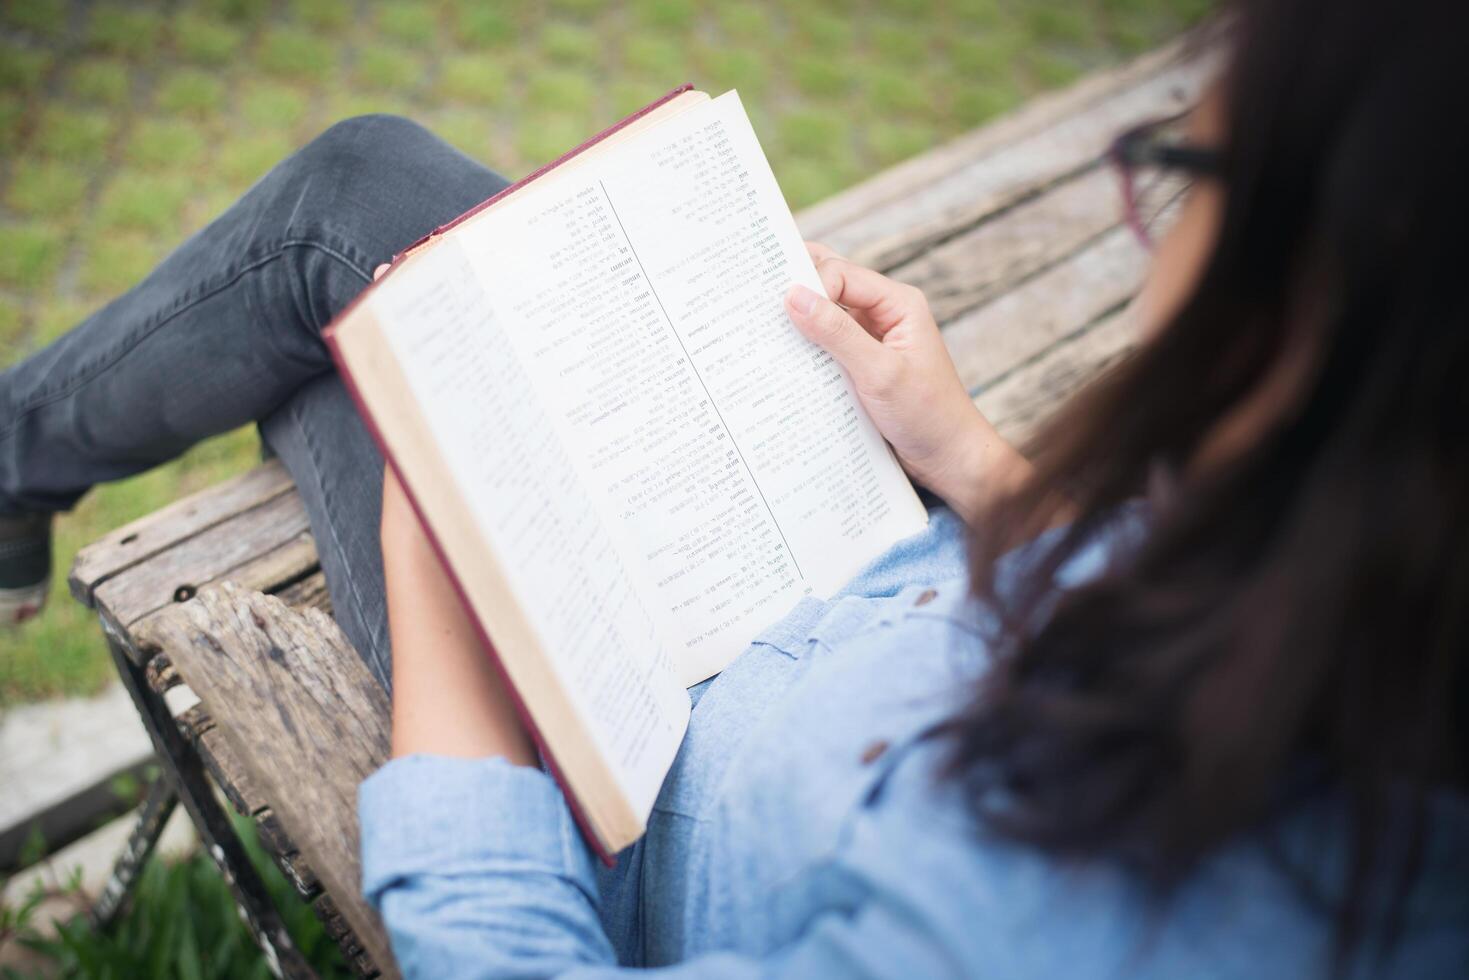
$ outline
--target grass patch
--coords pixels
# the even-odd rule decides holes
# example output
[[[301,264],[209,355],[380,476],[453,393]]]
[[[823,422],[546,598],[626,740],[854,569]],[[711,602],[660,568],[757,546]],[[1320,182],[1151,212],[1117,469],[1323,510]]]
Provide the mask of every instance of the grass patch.
[[[1020,102],[1019,93],[1006,89],[976,85],[957,90],[950,95],[950,116],[958,126],[966,128],[980,125],[1013,108]]]
[[[693,0],[634,0],[632,7],[636,19],[645,25],[656,28],[676,30],[684,30],[691,26],[695,18],[696,8]]]
[[[4,201],[10,209],[23,216],[59,220],[74,218],[76,209],[84,200],[89,182],[90,170],[56,162],[35,160],[22,160],[16,165]]]
[[[598,61],[604,44],[591,29],[569,24],[552,22],[543,29],[540,39],[540,50],[555,63],[584,65]]]
[[[105,160],[107,147],[115,132],[115,126],[111,118],[105,113],[87,110],[76,110],[58,107],[49,110],[43,115],[31,146],[42,155],[67,162],[83,165],[100,166]]]
[[[75,98],[81,101],[111,108],[121,107],[127,103],[131,92],[131,69],[125,62],[110,58],[89,58],[77,62],[71,67],[66,79],[66,89]]]
[[[782,152],[794,157],[832,161],[851,156],[851,122],[841,113],[810,109],[791,112],[778,120],[777,143]]]
[[[868,104],[879,111],[891,113],[903,117],[928,111],[931,105],[931,94],[924,82],[914,76],[912,69],[885,67],[872,71],[869,75],[866,88]]]
[[[587,120],[582,117],[548,115],[522,127],[518,135],[516,149],[531,168],[538,167],[555,159],[581,143],[590,133]]]
[[[927,59],[930,48],[928,40],[913,24],[877,24],[870,32],[868,39],[872,49],[878,56],[894,68],[913,70],[919,68]]]
[[[79,273],[79,282],[85,294],[105,299],[118,295],[141,280],[151,271],[163,254],[163,250],[147,236],[135,233],[97,235],[85,242]]]
[[[855,64],[839,59],[821,59],[801,62],[793,66],[793,75],[797,88],[806,95],[818,98],[832,99],[855,94],[860,84],[861,72]]]
[[[496,149],[491,126],[482,113],[472,110],[460,109],[440,113],[430,121],[430,129],[437,135],[470,157],[489,166]]]
[[[851,160],[832,162],[803,159],[776,159],[772,164],[789,207],[796,210],[819,201],[848,186],[856,180],[859,174]]]
[[[485,48],[506,46],[518,34],[516,24],[501,10],[487,4],[476,4],[459,10],[453,21],[451,31],[457,41],[465,46]]]
[[[264,71],[279,78],[302,81],[322,81],[335,70],[337,63],[337,48],[326,38],[308,31],[282,27],[267,31],[261,39],[255,58]]]
[[[188,857],[166,861],[154,858],[144,868],[131,901],[113,929],[99,934],[79,914],[57,924],[55,938],[42,938],[21,895],[16,904],[0,903],[0,921],[43,962],[43,976],[225,978],[258,978],[270,975],[240,918],[228,887],[207,855],[197,850]],[[277,867],[262,851],[252,822],[232,815],[233,826],[294,943],[316,975],[326,980],[339,980],[350,975],[340,953],[309,905],[302,903]],[[72,894],[73,902],[80,907],[83,895]],[[56,877],[71,876],[71,870],[62,868]],[[75,889],[71,885],[62,889],[63,896]]]
[[[566,114],[585,113],[591,106],[596,96],[597,86],[590,77],[575,72],[558,69],[548,69],[530,79],[527,96],[529,104],[541,110]]]
[[[240,112],[244,119],[254,127],[265,129],[290,129],[300,123],[306,114],[308,106],[306,97],[298,90],[289,86],[262,80],[257,80],[246,84],[239,95]]]
[[[687,70],[686,65],[685,46],[680,44],[676,39],[655,33],[637,35],[628,39],[622,50],[623,61],[626,66],[638,75],[671,85],[673,77],[685,74]]]
[[[0,22],[7,27],[31,32],[45,38],[58,38],[65,34],[68,9],[67,0],[17,0],[0,7]]]
[[[358,50],[353,74],[361,86],[372,90],[394,92],[402,92],[412,87],[425,73],[424,67],[412,53],[401,48],[384,45],[369,45]]]
[[[105,190],[99,203],[94,227],[101,232],[134,232],[173,237],[177,231],[180,211],[192,188],[193,177],[180,174],[154,174],[126,171],[116,176]]]
[[[242,136],[226,142],[220,146],[214,160],[214,166],[218,174],[226,180],[232,189],[242,189],[261,177],[272,167],[290,153],[292,146],[289,140],[277,133],[266,132]]]
[[[165,78],[158,85],[156,96],[158,106],[166,112],[187,116],[200,120],[214,118],[225,105],[226,93],[224,83],[211,74],[197,69],[185,68],[176,71]]]
[[[713,90],[710,94],[716,96],[731,88],[737,88],[745,99],[759,95],[770,89],[771,79],[767,62],[751,52],[735,49],[722,49],[708,52],[704,61],[708,82]]]
[[[14,152],[21,142],[21,128],[25,113],[23,104],[19,98],[0,90],[0,150],[8,154]]]
[[[47,52],[33,49],[0,39],[0,91],[24,92],[40,87],[51,64],[51,55]]]
[[[165,21],[161,14],[143,9],[107,4],[93,7],[86,33],[86,44],[91,50],[112,54],[139,61],[156,50],[165,34]]]
[[[450,57],[441,64],[435,92],[441,97],[455,101],[486,105],[498,104],[503,100],[509,86],[509,75],[501,61],[481,54]]]
[[[380,33],[385,37],[407,45],[427,47],[435,40],[438,30],[438,13],[431,5],[419,2],[394,2],[381,4],[377,9],[376,25]]]
[[[732,40],[749,42],[763,40],[767,41],[776,34],[768,9],[761,4],[744,0],[719,5],[717,9],[717,22],[720,30]]]
[[[355,6],[347,0],[292,0],[289,7],[294,17],[313,28],[320,29],[332,29],[343,28],[350,24],[354,16]]]
[[[882,166],[894,164],[913,156],[934,145],[937,141],[936,131],[934,127],[922,123],[878,122],[869,127],[864,134],[874,159]]]
[[[797,4],[789,13],[794,30],[799,37],[820,49],[823,55],[839,49],[850,49],[856,38],[856,28],[850,15]]]
[[[202,7],[221,18],[245,25],[257,23],[269,13],[272,5],[272,0],[198,0]]]
[[[0,226],[0,284],[23,290],[36,290],[48,283],[59,266],[63,256],[64,240],[60,230],[51,225],[32,222],[18,225]]]
[[[8,359],[21,357],[21,336],[26,329],[27,319],[21,306],[18,302],[0,295],[0,350]]]
[[[238,51],[243,41],[243,31],[231,24],[185,11],[172,21],[172,32],[177,49],[186,60],[202,66],[218,66],[226,64]]]
[[[150,119],[141,122],[134,129],[127,145],[125,153],[128,162],[144,170],[153,171],[185,170],[194,168],[203,159],[207,149],[205,138],[194,124],[178,120]]]

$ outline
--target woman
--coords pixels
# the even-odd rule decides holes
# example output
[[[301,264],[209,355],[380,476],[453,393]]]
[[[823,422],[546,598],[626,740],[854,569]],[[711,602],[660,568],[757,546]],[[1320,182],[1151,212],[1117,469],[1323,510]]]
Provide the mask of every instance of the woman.
[[[255,417],[302,487],[342,625],[393,693],[394,759],[361,788],[365,889],[383,914],[405,973],[422,976],[607,974],[642,964],[689,976],[818,975],[1460,975],[1469,963],[1469,825],[1461,721],[1469,627],[1468,299],[1450,255],[1469,212],[1462,175],[1469,90],[1456,68],[1466,15],[1456,4],[1241,0],[1231,25],[1229,66],[1180,142],[1148,128],[1119,141],[1119,161],[1161,165],[1192,181],[1139,306],[1148,332],[1142,349],[1060,414],[1028,461],[998,438],[964,393],[920,294],[813,246],[831,301],[799,290],[787,297],[794,325],[840,360],[910,473],[938,497],[929,531],[894,548],[827,604],[808,605],[764,634],[721,675],[696,687],[690,731],[643,838],[610,869],[596,868],[515,717],[394,480],[381,487],[389,658],[375,530],[381,465],[347,405],[315,333],[394,249],[503,184],[404,122],[378,118],[339,125],[276,170],[141,285],[6,376],[2,504],[13,513],[65,507],[92,482],[160,460],[200,436]],[[169,406],[153,403],[146,386],[162,365],[184,389]]]

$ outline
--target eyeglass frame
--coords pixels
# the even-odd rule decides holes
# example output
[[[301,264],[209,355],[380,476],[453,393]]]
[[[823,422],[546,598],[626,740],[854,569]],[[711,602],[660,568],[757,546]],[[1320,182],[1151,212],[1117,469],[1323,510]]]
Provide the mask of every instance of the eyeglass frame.
[[[1158,128],[1182,119],[1187,112],[1148,120],[1126,129],[1115,138],[1105,156],[1117,172],[1123,201],[1125,222],[1145,249],[1152,251],[1156,244],[1141,218],[1135,180],[1136,168],[1151,165],[1161,169],[1181,171],[1196,177],[1217,177],[1223,173],[1223,155],[1220,151],[1183,142],[1162,142],[1155,135]]]

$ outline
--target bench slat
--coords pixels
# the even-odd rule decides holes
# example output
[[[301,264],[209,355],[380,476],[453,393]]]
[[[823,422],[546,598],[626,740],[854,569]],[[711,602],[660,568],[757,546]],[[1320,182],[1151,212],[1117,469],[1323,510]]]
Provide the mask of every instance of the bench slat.
[[[202,490],[116,529],[79,551],[70,572],[69,585],[74,596],[89,607],[94,606],[94,591],[105,581],[168,550],[188,538],[295,489],[291,479],[281,462],[273,460],[256,467],[245,473]]]
[[[296,846],[328,892],[377,967],[387,972],[392,960],[381,924],[360,893],[360,865],[355,805],[357,785],[380,766],[389,756],[389,709],[386,696],[331,619],[317,610],[294,611],[277,599],[223,581],[147,620],[145,641],[168,651],[181,675],[207,707]]]
[[[922,288],[938,323],[945,324],[1008,291],[1032,276],[1083,249],[1092,240],[1119,224],[1120,208],[1113,177],[1105,168],[1095,167],[1072,179],[1064,182],[953,239],[889,271],[891,278]]]
[[[1126,229],[1116,229],[1092,243],[1089,247],[948,325],[944,335],[962,380],[970,392],[978,392],[1004,378],[1096,320],[1128,302],[1137,291],[1146,269],[1146,257]]]
[[[292,487],[265,502],[225,517],[207,528],[179,541],[172,548],[103,581],[94,591],[94,606],[109,613],[115,622],[128,627],[150,613],[171,604],[235,570],[263,560],[265,570],[273,572],[282,567],[275,550],[287,545],[287,556],[299,562],[315,555],[307,519],[298,493]]]
[[[1037,426],[1063,403],[1065,399],[1135,347],[1134,331],[1127,315],[1120,313],[1105,318],[1067,343],[1055,346],[1042,357],[1016,371],[975,399],[976,403],[1006,439],[1022,444],[1035,433]]]

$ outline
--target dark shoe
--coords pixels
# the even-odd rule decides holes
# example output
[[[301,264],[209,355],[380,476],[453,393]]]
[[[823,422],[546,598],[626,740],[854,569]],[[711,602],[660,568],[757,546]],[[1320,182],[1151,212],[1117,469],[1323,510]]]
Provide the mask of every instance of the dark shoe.
[[[35,616],[45,604],[50,582],[52,548],[51,543],[51,513],[39,513],[0,517],[0,629],[13,627]]]

